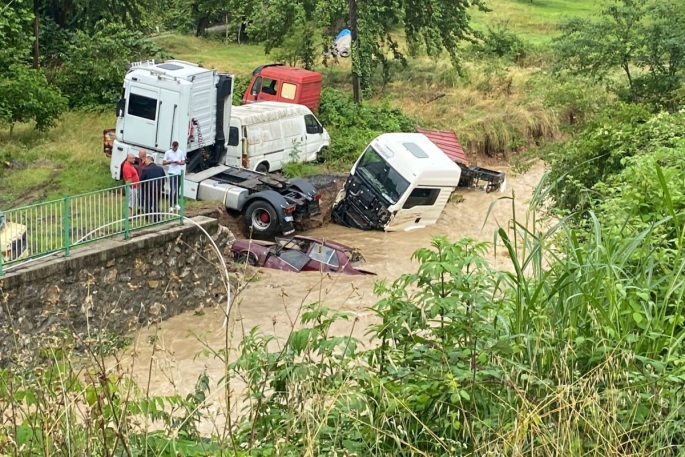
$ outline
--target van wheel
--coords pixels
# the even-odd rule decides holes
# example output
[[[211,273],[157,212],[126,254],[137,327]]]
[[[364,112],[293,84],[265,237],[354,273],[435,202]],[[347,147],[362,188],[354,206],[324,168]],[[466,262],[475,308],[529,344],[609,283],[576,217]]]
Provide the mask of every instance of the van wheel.
[[[279,231],[281,229],[277,213],[273,206],[264,201],[255,201],[249,205],[245,213],[246,220],[254,235],[264,237],[274,237]]]
[[[259,164],[258,165],[256,168],[256,171],[262,173],[268,173],[269,170],[268,165],[266,162],[263,162]]]
[[[324,163],[326,160],[326,156],[328,152],[328,147],[325,146],[321,148],[317,155],[317,162],[320,163]]]

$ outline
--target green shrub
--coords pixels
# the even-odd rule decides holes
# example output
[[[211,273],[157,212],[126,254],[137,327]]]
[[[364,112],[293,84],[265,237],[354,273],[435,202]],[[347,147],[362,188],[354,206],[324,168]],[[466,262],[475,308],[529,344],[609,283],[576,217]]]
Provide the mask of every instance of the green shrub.
[[[674,147],[685,135],[685,114],[665,114],[651,115],[646,106],[619,104],[605,111],[587,123],[586,127],[572,140],[562,143],[550,145],[543,154],[544,160],[548,163],[550,170],[547,180],[548,191],[558,209],[564,211],[581,212],[590,208],[592,201],[605,197],[592,188],[621,172],[625,167],[625,159],[636,155],[649,154],[662,147]]]
[[[350,96],[336,89],[324,88],[321,95],[321,101],[318,116],[331,135],[331,145],[324,155],[325,160],[335,162],[350,162],[356,160],[372,139],[381,134],[392,132],[410,132],[415,131],[415,122],[403,114],[399,109],[391,108],[386,101],[376,105],[368,103],[356,105]]]

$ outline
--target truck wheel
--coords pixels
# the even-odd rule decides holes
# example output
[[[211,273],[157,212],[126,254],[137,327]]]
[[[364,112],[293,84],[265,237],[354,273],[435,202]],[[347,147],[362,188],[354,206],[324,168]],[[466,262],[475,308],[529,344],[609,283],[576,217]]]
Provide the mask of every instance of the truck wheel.
[[[255,170],[258,172],[263,173],[268,173],[269,170],[268,166],[266,162],[259,163]]]
[[[264,201],[255,201],[249,205],[245,213],[248,226],[252,228],[253,234],[266,237],[271,237],[276,235],[281,228],[276,210],[268,203]]]

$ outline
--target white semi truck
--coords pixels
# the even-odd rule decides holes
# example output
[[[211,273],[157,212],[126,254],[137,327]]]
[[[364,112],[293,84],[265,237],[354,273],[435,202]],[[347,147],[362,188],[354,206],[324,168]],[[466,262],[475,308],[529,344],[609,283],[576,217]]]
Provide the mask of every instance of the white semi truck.
[[[332,211],[332,220],[341,225],[364,230],[405,231],[420,228],[436,223],[453,192],[460,182],[461,168],[453,161],[425,135],[417,133],[387,133],[374,139],[358,159],[337,198]]]
[[[105,131],[105,153],[111,156],[110,168],[113,179],[121,179],[121,166],[130,152],[137,157],[139,150],[144,149],[161,165],[165,153],[176,140],[186,155],[184,196],[195,200],[216,200],[222,202],[228,209],[243,212],[254,235],[268,237],[281,233],[286,235],[294,232],[294,223],[320,214],[319,195],[309,181],[297,178],[288,180],[231,165],[235,163],[226,155],[230,125],[234,77],[184,61],[170,60],[163,63],[154,61],[132,64],[125,77],[121,97],[116,106],[117,119],[115,131]]]

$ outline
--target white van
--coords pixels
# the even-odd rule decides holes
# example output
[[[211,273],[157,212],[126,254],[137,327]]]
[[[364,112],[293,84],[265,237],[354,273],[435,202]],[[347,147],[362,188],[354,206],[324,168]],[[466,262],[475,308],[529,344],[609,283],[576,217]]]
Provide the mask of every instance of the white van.
[[[293,161],[307,162],[316,161],[319,153],[330,145],[330,136],[307,106],[277,102],[261,102],[252,104],[232,107],[229,132],[226,147],[226,165],[246,168],[262,172],[270,172],[280,170],[284,164]]]
[[[458,186],[461,174],[461,168],[423,134],[413,133],[390,133],[381,135],[372,141],[357,161],[337,198],[332,211],[333,221],[341,225],[366,230],[405,231],[420,228],[436,223],[454,190]]]

